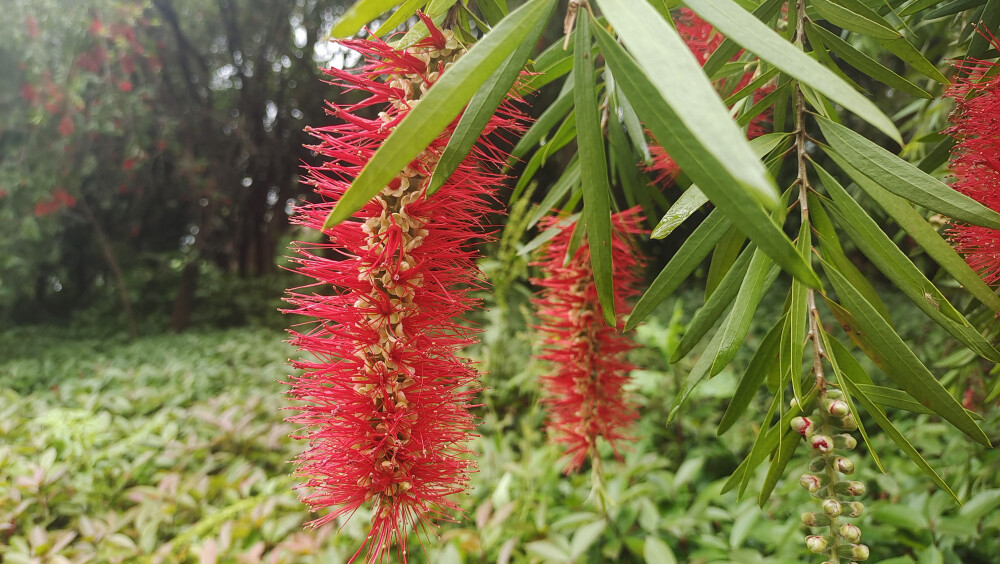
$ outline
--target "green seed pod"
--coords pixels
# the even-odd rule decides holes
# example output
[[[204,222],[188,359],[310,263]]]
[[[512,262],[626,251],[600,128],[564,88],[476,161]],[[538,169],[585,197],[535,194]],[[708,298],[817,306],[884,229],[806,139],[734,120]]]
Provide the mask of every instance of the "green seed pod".
[[[831,519],[829,516],[822,514],[818,514],[814,512],[806,512],[801,515],[801,519],[804,524],[811,527],[820,526],[827,526],[831,524]]]
[[[809,551],[818,554],[823,553],[828,547],[828,543],[825,537],[816,535],[805,537],[805,543]]]

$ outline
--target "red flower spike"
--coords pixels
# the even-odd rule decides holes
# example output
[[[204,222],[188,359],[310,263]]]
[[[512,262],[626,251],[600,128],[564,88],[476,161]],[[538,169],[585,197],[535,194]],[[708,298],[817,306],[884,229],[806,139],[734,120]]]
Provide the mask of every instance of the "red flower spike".
[[[954,189],[1000,213],[1000,76],[986,77],[986,73],[1000,63],[975,60],[958,63],[959,76],[945,95],[956,101],[956,107],[951,116],[952,126],[945,131],[958,141],[952,151],[949,169],[955,180],[952,185]],[[1000,230],[957,222],[952,222],[947,232],[953,246],[989,285],[1000,283]],[[989,40],[995,48],[1000,48],[1000,40],[990,35]]]
[[[725,38],[715,31],[713,27],[688,8],[681,8],[674,22],[679,35],[703,67]],[[680,171],[678,166],[659,144],[650,144],[651,164],[645,168],[654,175],[654,183],[660,185],[670,183]],[[766,133],[771,123],[771,110],[767,109],[753,118],[747,127],[747,139],[753,139]],[[773,85],[766,85],[752,94],[755,103],[773,90]],[[734,88],[734,92],[750,83],[754,78],[753,73],[745,73]],[[731,59],[735,61],[742,54],[741,50]]]
[[[385,561],[394,543],[401,561],[406,562],[405,537],[411,529],[429,530],[433,518],[451,520],[449,513],[461,510],[449,497],[464,490],[475,467],[465,444],[474,431],[475,419],[470,412],[477,388],[477,373],[470,361],[456,355],[474,340],[474,332],[454,320],[479,304],[469,294],[485,285],[475,265],[476,243],[492,237],[482,224],[504,175],[491,171],[508,156],[490,141],[499,133],[523,133],[523,115],[505,101],[488,125],[478,144],[436,195],[425,197],[428,180],[453,130],[455,122],[374,198],[350,219],[326,231],[327,243],[296,243],[298,271],[317,283],[289,292],[290,312],[315,320],[309,330],[291,331],[292,343],[309,354],[291,364],[304,373],[290,378],[290,395],[300,402],[290,420],[302,425],[310,447],[298,458],[297,474],[306,478],[304,501],[314,510],[331,506],[332,511],[310,523],[316,527],[352,514],[365,504],[371,507],[372,529],[352,560]],[[338,124],[309,129],[319,142],[310,148],[327,160],[324,164],[306,167],[307,181],[321,198],[320,203],[301,205],[292,221],[317,230],[367,162],[432,82],[463,52],[450,31],[442,31],[402,52],[378,40],[345,40],[341,44],[362,54],[365,62],[358,73],[327,69],[334,85],[368,94],[361,102],[344,106],[329,104],[328,113],[338,119]]]
[[[554,370],[544,377],[545,402],[550,409],[549,430],[555,441],[566,444],[569,460],[564,470],[567,474],[579,469],[588,455],[596,456],[596,441],[600,437],[608,441],[619,458],[619,442],[626,439],[625,430],[636,417],[634,408],[626,398],[623,389],[632,366],[625,359],[625,353],[635,347],[621,331],[629,308],[627,300],[638,295],[641,260],[630,240],[632,236],[643,232],[640,226],[642,220],[638,207],[612,215],[612,252],[615,286],[615,308],[619,318],[617,330],[604,324],[590,262],[589,247],[583,243],[569,260],[565,261],[575,224],[564,225],[548,245],[536,265],[541,267],[542,277],[531,281],[542,288],[541,295],[534,302],[542,324],[539,328],[545,335],[546,353],[540,357],[551,362]],[[542,222],[541,229],[548,229],[557,225],[560,218],[550,217]]]

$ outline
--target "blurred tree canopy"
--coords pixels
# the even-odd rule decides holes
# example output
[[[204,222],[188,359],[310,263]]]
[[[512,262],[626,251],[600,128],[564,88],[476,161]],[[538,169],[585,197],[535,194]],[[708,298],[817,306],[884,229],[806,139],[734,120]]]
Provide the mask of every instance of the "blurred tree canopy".
[[[132,327],[145,323],[182,329],[190,320],[201,273],[235,274],[250,279],[274,275],[291,203],[302,194],[297,177],[299,163],[310,158],[304,124],[322,123],[323,99],[337,95],[321,81],[319,66],[345,63],[346,52],[326,41],[327,31],[348,2],[341,0],[220,0],[209,2],[190,0],[15,0],[5,3],[0,28],[6,40],[0,47],[0,112],[0,319],[7,323],[62,320],[77,309],[103,303]]]

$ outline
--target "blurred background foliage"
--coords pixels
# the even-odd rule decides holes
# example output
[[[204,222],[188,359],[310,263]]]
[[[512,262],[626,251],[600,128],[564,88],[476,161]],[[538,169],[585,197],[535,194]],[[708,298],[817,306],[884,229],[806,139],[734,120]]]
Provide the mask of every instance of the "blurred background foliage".
[[[280,341],[282,289],[303,282],[282,269],[285,245],[297,235],[286,221],[292,204],[308,192],[297,183],[300,163],[311,159],[303,127],[324,123],[323,102],[344,95],[321,82],[320,65],[350,66],[357,61],[324,39],[349,0],[5,0],[0,28],[0,285],[0,562],[342,562],[364,537],[364,514],[340,528],[302,529],[311,518],[298,501],[288,462],[300,449],[283,420],[285,361],[293,352]],[[677,419],[666,420],[691,361],[667,363],[702,295],[706,266],[638,329],[632,390],[643,414],[624,462],[605,464],[602,504],[589,475],[561,476],[558,449],[546,444],[535,362],[527,255],[518,253],[524,233],[512,232],[487,251],[481,265],[495,285],[479,318],[483,343],[470,353],[486,368],[480,437],[471,447],[482,455],[461,523],[445,523],[414,562],[802,562],[806,556],[798,514],[808,498],[790,474],[762,510],[753,497],[717,492],[747,451],[757,429],[748,422],[717,438],[718,419],[742,369],[768,327],[755,322],[744,348],[723,372],[699,388]],[[890,414],[967,504],[959,509],[883,437],[873,439],[886,453],[886,476],[858,461],[871,492],[862,525],[875,563],[993,563],[1000,548],[1000,454],[959,440],[935,417]],[[909,143],[902,154],[943,175],[937,144],[951,106],[939,100],[912,100],[845,66],[845,70],[899,126]],[[920,311],[891,291],[882,292],[897,329],[928,366],[942,361],[955,347],[940,330],[928,331]],[[1000,419],[996,406],[983,405],[983,367],[966,359],[938,365],[944,383],[987,417],[982,425],[996,442]],[[958,12],[909,22],[935,63],[964,53],[957,48],[967,20]],[[542,186],[567,165],[566,151],[551,155],[536,176]],[[648,248],[654,273],[677,248],[670,240]],[[557,95],[557,82],[531,99],[536,116]],[[882,62],[938,95],[931,83],[883,56]],[[759,421],[768,406],[759,398],[744,421]],[[860,38],[853,46],[878,58],[878,45]],[[882,291],[881,275],[863,261],[855,261]],[[774,297],[760,311],[778,313],[783,305]],[[543,36],[543,46],[558,40],[554,26]],[[868,125],[851,123],[852,128],[878,139]],[[900,243],[907,237],[876,217]],[[688,221],[677,232],[688,233],[698,222]],[[789,467],[804,468],[804,452]],[[749,491],[764,481],[761,469]],[[934,268],[916,252],[919,266]]]

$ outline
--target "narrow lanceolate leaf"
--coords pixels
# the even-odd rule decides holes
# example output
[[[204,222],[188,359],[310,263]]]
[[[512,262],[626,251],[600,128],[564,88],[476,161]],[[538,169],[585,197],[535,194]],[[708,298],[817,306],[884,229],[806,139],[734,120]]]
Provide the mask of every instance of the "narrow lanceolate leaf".
[[[933,414],[933,412],[915,400],[905,392],[892,388],[870,384],[857,383],[858,387],[876,403],[882,406],[892,407],[909,411],[916,413],[929,414]],[[983,416],[973,411],[967,409],[967,411],[972,418],[978,421],[986,420]]]
[[[803,358],[803,349],[805,345],[808,323],[808,289],[797,280],[793,280],[790,292],[787,340],[782,350],[788,352],[793,393],[795,398],[800,404],[803,400],[800,375]],[[809,222],[807,221],[801,224],[797,246],[800,252],[806,258],[811,257],[811,232]]]
[[[477,4],[484,17],[491,26],[495,25],[507,14],[506,2],[501,0],[477,0]]]
[[[663,239],[692,215],[696,211],[708,202],[708,198],[696,185],[692,185],[674,202],[664,215],[656,226],[651,235],[652,239]]]
[[[942,182],[848,128],[821,117],[817,117],[818,124],[831,148],[852,166],[880,186],[893,193],[928,209],[967,223],[1000,229],[1000,214],[967,196],[954,190]]]
[[[789,239],[749,192],[740,185],[741,180],[733,175],[702,147],[701,142],[687,127],[675,111],[638,65],[605,30],[595,25],[594,31],[605,60],[613,70],[619,86],[628,97],[638,115],[667,152],[721,211],[740,222],[739,228],[788,272],[810,286],[818,287],[820,283],[814,272],[800,257]],[[691,54],[685,49],[686,57]]]
[[[352,36],[361,28],[398,4],[400,0],[357,0],[344,14],[331,29],[330,36],[338,39]]]
[[[924,90],[867,55],[859,51],[855,47],[819,25],[810,25],[812,31],[822,38],[822,43],[835,53],[845,62],[872,78],[895,89],[921,98],[932,99],[934,96]]]
[[[688,6],[722,33],[759,57],[838,103],[879,129],[902,145],[902,138],[892,121],[873,103],[855,90],[842,79],[787,41],[769,27],[731,0],[686,0]]]
[[[891,325],[892,317],[870,282],[846,256],[842,248],[838,237],[832,223],[815,193],[809,193],[809,201],[811,222],[824,257],[842,273],[855,288],[859,290],[862,294]]]
[[[594,76],[594,62],[591,53],[590,17],[580,17],[577,21],[574,60],[574,95],[577,118],[577,137],[584,202],[584,218],[593,274],[605,322],[611,326],[616,326],[611,249],[610,190],[606,157]]]
[[[530,0],[505,19],[477,43],[434,83],[417,106],[412,109],[393,131],[337,203],[322,227],[326,229],[345,220],[369,201],[439,135],[461,111],[479,88],[500,65],[525,39],[539,21],[552,11],[553,4],[545,0]]]
[[[378,37],[394,30],[405,22],[427,3],[427,0],[405,0],[397,10],[392,13],[372,35]]]
[[[756,250],[756,246],[751,244],[742,252],[725,275],[715,291],[708,298],[702,307],[697,310],[688,325],[681,339],[669,360],[670,363],[675,363],[685,356],[695,347],[733,303],[743,283],[751,258]]]
[[[763,383],[769,366],[773,363],[778,351],[784,318],[781,318],[769,331],[759,345],[739,382],[735,391],[718,426],[717,435],[721,436],[732,426],[745,411]]]
[[[960,404],[937,380],[878,313],[844,277],[824,261],[824,269],[833,284],[842,305],[852,314],[855,326],[848,329],[858,332],[870,346],[866,353],[874,352],[873,359],[894,382],[916,399],[931,409],[975,441],[987,446],[991,446],[987,436]]]
[[[864,14],[845,6],[843,2],[835,0],[810,0],[809,5],[828,21],[842,28],[875,38],[888,39],[900,37],[899,33],[874,12],[870,14]]]
[[[991,32],[995,34],[1000,26],[1000,0],[988,0],[983,9],[981,20],[978,24],[980,28]],[[981,59],[990,46],[990,43],[988,39],[979,33],[973,33],[968,52],[967,57],[973,59]]]
[[[599,6],[662,99],[672,108],[682,124],[692,135],[696,144],[695,150],[725,169],[738,183],[738,187],[748,191],[759,202],[771,210],[778,205],[778,193],[763,166],[748,147],[745,137],[729,116],[728,110],[722,102],[694,56],[674,28],[661,17],[649,3],[630,0],[598,0]],[[616,72],[616,76],[621,80],[622,73]],[[628,98],[635,103],[634,96]]]
[[[904,199],[891,193],[854,168],[835,152],[824,149],[834,162],[890,215],[898,225],[904,229],[924,251],[961,284],[977,299],[989,307],[995,312],[1000,311],[1000,298],[954,250],[948,242],[944,240],[934,227]]]
[[[824,185],[833,198],[831,209],[841,226],[869,259],[926,314],[977,354],[995,362],[1000,362],[1000,353],[986,340],[924,275],[878,226],[875,222],[832,176],[820,167],[815,167]]]
[[[715,209],[684,242],[636,304],[626,323],[625,331],[633,329],[659,305],[667,297],[674,292],[705,258],[730,227],[732,222],[720,211]]]
[[[517,159],[522,157],[545,139],[547,134],[564,118],[573,107],[574,93],[573,79],[571,74],[567,79],[555,101],[547,107],[529,128],[511,151],[510,155],[511,159],[508,163],[509,167]]]
[[[961,503],[957,496],[950,487],[898,429],[886,415],[882,408],[873,401],[862,389],[856,375],[865,371],[843,346],[838,347],[834,345],[830,352],[836,359],[844,377],[841,382],[846,392],[858,400],[875,422],[897,445],[905,453],[930,477],[932,481],[954,498],[957,502]]]
[[[772,268],[772,260],[758,248],[753,254],[748,269],[729,315],[720,330],[721,337],[718,353],[712,364],[709,377],[716,375],[732,360],[746,336],[755,313],[762,297],[778,273],[777,268]]]
[[[429,197],[445,184],[464,159],[475,143],[520,74],[523,67],[548,20],[547,15],[536,22],[533,30],[515,50],[485,82],[469,102],[438,162],[431,178],[427,192]]]
[[[712,54],[706,62],[703,68],[707,75],[712,76],[741,51],[741,47],[736,42],[727,37]],[[785,0],[766,0],[753,10],[752,15],[763,22],[770,22],[777,15],[779,11],[785,4]]]
[[[760,492],[758,495],[758,504],[760,508],[763,508],[771,498],[771,494],[778,482],[785,474],[785,470],[795,451],[801,443],[801,436],[792,429],[788,429],[782,436],[770,465]]]

